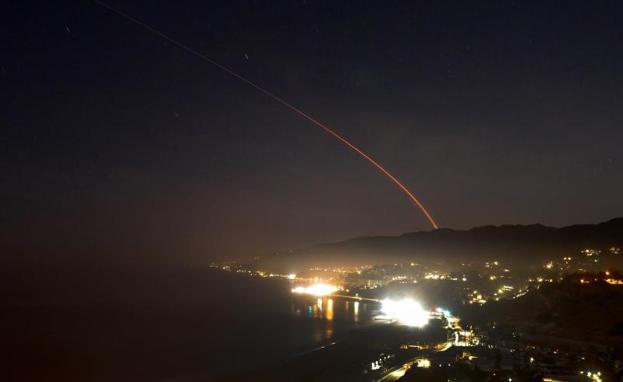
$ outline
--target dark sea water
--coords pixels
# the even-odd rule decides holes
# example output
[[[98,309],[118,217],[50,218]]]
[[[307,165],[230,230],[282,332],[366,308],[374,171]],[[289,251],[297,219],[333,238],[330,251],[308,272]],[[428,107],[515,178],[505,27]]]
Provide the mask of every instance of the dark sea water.
[[[292,295],[290,281],[284,280],[254,278],[219,271],[210,273],[210,281],[215,287],[215,293],[210,294],[210,315],[207,319],[214,331],[209,333],[209,343],[207,352],[211,355],[209,360],[197,372],[213,376],[242,371],[251,368],[277,364],[287,358],[299,355],[338,339],[347,334],[351,328],[369,324],[372,313],[376,307],[372,304],[349,301],[347,299]],[[216,288],[226,284],[225,290]]]
[[[1,341],[4,348],[12,350],[7,359],[9,380],[76,381],[186,381],[208,380],[250,369],[275,364],[345,336],[351,328],[369,324],[374,306],[361,302],[357,303],[338,298],[319,298],[291,295],[288,280],[259,278],[212,270],[152,275],[138,275],[134,273],[101,276],[80,275],[29,284],[34,288],[13,293],[3,302],[0,321],[6,334]]]

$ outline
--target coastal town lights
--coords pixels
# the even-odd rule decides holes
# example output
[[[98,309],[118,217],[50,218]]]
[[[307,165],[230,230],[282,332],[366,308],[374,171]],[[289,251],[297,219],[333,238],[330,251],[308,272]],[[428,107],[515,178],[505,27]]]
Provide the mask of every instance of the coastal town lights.
[[[318,284],[313,284],[305,287],[301,286],[296,287],[292,289],[292,293],[299,294],[303,294],[312,295],[318,297],[329,295],[339,290],[339,288],[335,286],[321,283],[316,283]]]

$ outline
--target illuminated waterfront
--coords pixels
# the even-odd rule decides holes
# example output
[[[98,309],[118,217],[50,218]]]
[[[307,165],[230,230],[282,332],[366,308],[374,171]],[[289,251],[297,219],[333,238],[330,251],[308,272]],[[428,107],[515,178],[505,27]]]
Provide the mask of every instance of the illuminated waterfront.
[[[582,299],[591,304],[593,299],[587,300],[594,293],[608,297],[619,293],[623,277],[615,268],[602,265],[604,259],[611,262],[619,258],[619,247],[612,247],[605,252],[594,249],[583,249],[578,256],[566,256],[540,263],[528,270],[521,270],[496,259],[477,264],[457,263],[454,270],[441,264],[425,265],[414,263],[376,265],[371,266],[311,268],[288,274],[272,273],[234,264],[222,265],[221,269],[261,278],[282,280],[290,285],[290,315],[315,324],[314,340],[319,346],[305,356],[328,364],[323,376],[340,380],[389,381],[414,378],[421,381],[429,378],[483,378],[487,375],[504,375],[514,380],[537,375],[547,376],[544,380],[565,380],[571,376],[594,380],[602,373],[612,373],[613,364],[586,351],[586,346],[604,348],[599,342],[609,342],[603,335],[570,340],[564,336],[541,332],[540,320],[555,320],[548,312],[553,305],[559,313],[569,308],[565,301],[555,297],[562,293],[573,299]],[[332,358],[351,358],[350,366],[330,367]],[[305,375],[298,365],[292,369],[290,365],[280,370]],[[607,314],[591,318],[611,322],[601,327],[608,327],[614,323]],[[521,307],[527,303],[537,307],[538,313]],[[367,328],[363,330],[336,330],[339,325],[352,329]],[[570,319],[576,321],[574,317],[567,317],[561,326]],[[553,350],[555,358],[547,357]],[[551,302],[542,306],[543,299]],[[287,365],[299,364],[294,360]]]

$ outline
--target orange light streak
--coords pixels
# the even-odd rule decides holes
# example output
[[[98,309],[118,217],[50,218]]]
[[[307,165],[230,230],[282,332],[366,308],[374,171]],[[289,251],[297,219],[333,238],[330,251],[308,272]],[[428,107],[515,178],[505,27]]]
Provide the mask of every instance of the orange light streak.
[[[359,155],[373,166],[394,183],[421,211],[434,229],[439,229],[438,225],[429,212],[413,192],[379,163],[359,148],[332,129],[291,104],[255,83],[242,76],[225,66],[220,64],[192,48],[168,36],[152,27],[129,15],[120,11],[113,7],[99,0],[94,0],[95,3],[140,26],[158,36],[170,42],[180,48],[213,65],[254,88],[260,92],[271,98],[307,120],[317,127],[323,130]]]

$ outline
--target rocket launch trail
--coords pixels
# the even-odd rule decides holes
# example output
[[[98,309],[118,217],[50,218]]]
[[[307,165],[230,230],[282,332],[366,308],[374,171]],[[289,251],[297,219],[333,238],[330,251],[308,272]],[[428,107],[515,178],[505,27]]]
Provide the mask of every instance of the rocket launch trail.
[[[220,64],[192,48],[174,39],[137,19],[99,0],[94,0],[95,4],[99,5],[164,39],[176,46],[201,59],[213,65],[250,86],[279,103],[310,122],[317,127],[321,129],[349,148],[364,159],[373,166],[396,185],[421,211],[425,216],[432,227],[435,229],[440,228],[427,209],[411,190],[409,190],[406,186],[379,163],[340,134],[293,105],[262,87],[225,66]]]

